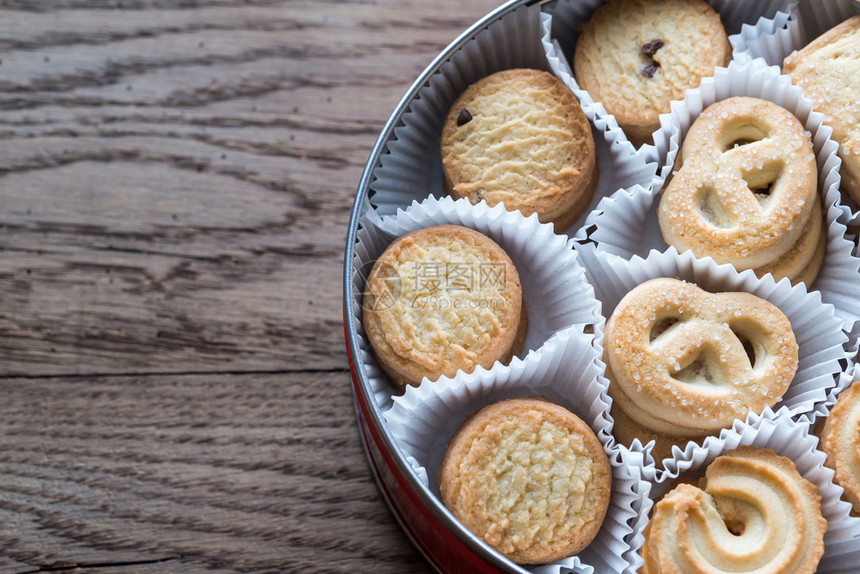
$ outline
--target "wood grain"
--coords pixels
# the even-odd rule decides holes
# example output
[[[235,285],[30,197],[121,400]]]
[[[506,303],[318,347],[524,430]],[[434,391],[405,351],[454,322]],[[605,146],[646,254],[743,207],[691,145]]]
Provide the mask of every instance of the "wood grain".
[[[488,0],[395,1],[87,0],[2,0],[0,12],[0,393],[0,572],[362,572],[429,571],[398,528],[374,485],[356,433],[342,333],[341,267],[348,214],[363,165],[385,119],[421,69],[468,25],[499,4]]]
[[[444,44],[491,6],[477,2],[471,13],[453,4],[341,4],[333,2],[241,3],[216,2],[195,9],[125,2],[122,9],[97,9],[117,2],[67,2],[57,11],[54,3],[27,2],[27,10],[4,10],[0,46],[5,46],[0,69],[0,203],[3,207],[1,291],[9,295],[0,320],[1,373],[13,375],[133,372],[191,372],[344,368],[343,357],[330,351],[340,346],[340,261],[351,199],[368,152],[382,123],[411,80]]]
[[[302,572],[359,571],[392,571],[417,558],[405,539],[392,546],[389,540],[400,537],[359,454],[359,440],[348,414],[351,406],[344,373],[293,373],[273,375],[209,375],[3,379],[4,413],[0,443],[0,546],[6,559],[55,568],[78,564],[143,563],[158,560],[161,568],[192,565],[225,571],[278,570],[288,566]]]

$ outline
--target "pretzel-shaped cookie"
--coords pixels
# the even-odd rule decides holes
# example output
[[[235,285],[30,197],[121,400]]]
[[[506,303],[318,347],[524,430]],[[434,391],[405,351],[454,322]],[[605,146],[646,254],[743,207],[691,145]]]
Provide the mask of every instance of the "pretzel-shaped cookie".
[[[730,426],[735,418],[743,419],[750,410],[757,412],[779,400],[793,378],[798,364],[798,348],[789,320],[776,306],[749,293],[709,293],[692,284],[669,278],[658,278],[643,283],[627,294],[618,305],[607,323],[605,331],[605,354],[608,372],[612,373],[611,395],[628,417],[643,427],[674,436],[696,437]]]
[[[769,273],[778,281],[784,277],[788,277],[793,284],[805,283],[809,289],[817,277],[823,263],[828,239],[823,220],[823,212],[820,204],[816,200],[811,218],[801,237],[795,245],[781,257],[774,262],[754,269],[755,273],[760,278]]]
[[[809,220],[817,197],[817,168],[810,138],[806,135],[803,125],[786,109],[765,100],[746,97],[734,97],[715,103],[704,110],[690,128],[679,153],[680,168],[663,192],[658,212],[659,222],[665,241],[680,251],[691,250],[698,256],[710,256],[720,263],[732,263],[739,269],[751,269],[775,262],[796,244]]]
[[[790,460],[769,450],[741,447],[716,459],[708,468],[700,489],[692,484],[680,484],[655,505],[654,512],[645,533],[646,541],[642,549],[644,574],[751,572],[759,574],[797,574],[814,572],[824,551],[823,535],[828,525],[820,509],[821,498],[815,485],[804,478]]]

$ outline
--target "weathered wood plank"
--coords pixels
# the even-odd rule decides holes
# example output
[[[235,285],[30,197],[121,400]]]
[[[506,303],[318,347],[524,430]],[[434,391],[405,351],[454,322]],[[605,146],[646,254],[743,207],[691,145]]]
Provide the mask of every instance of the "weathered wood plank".
[[[4,251],[0,273],[0,285],[6,303],[0,311],[0,350],[4,357],[2,371],[47,373],[245,370],[287,370],[315,364],[317,368],[341,368],[346,361],[332,351],[343,344],[338,304],[341,254],[318,231],[289,233],[297,217],[291,195],[170,167],[154,170],[139,161],[84,162],[52,169],[6,176],[0,199],[7,207],[0,244]],[[32,190],[24,196],[16,192],[25,184]],[[124,190],[124,197],[115,197],[114,185]],[[342,231],[319,225],[333,235]],[[70,222],[69,213],[79,214]]]
[[[352,415],[347,373],[294,373],[279,375],[213,375],[0,379],[4,400],[0,410],[0,553],[9,559],[38,568],[162,559],[164,570],[184,571],[179,565],[193,563],[236,571],[260,570],[318,572],[360,571],[393,572],[419,559],[380,500],[365,459]]]
[[[442,46],[494,3],[431,3],[243,2],[79,2],[8,2],[0,12],[0,207],[0,375],[160,372],[261,371],[346,368],[341,352],[340,261],[351,199],[364,162],[381,124],[411,80]]]
[[[373,482],[355,428],[342,339],[340,291],[343,241],[355,187],[378,130],[412,80],[443,46],[498,2],[475,0],[337,2],[333,0],[7,0],[0,3],[0,401],[0,573],[72,569],[81,572],[429,572],[388,511]]]

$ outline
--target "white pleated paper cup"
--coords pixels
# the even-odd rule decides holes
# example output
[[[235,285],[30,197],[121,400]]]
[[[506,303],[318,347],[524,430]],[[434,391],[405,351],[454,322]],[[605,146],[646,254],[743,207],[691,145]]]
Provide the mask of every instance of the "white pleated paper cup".
[[[349,280],[352,285],[353,300],[346,302],[344,312],[350,312],[354,319],[359,347],[357,361],[362,365],[368,381],[367,388],[374,402],[381,411],[391,407],[392,397],[396,390],[393,384],[387,380],[373,354],[362,324],[363,302],[363,295],[365,284],[374,263],[394,238],[381,231],[378,226],[379,218],[369,209],[359,223],[355,235],[354,262]]]
[[[519,274],[528,321],[528,329],[519,358],[513,358],[511,365],[539,348],[555,334],[572,326],[599,325],[602,321],[596,299],[570,239],[554,234],[552,225],[540,223],[536,215],[525,217],[518,211],[506,211],[503,205],[489,207],[484,201],[474,206],[466,200],[438,199],[431,197],[389,217],[380,218],[371,211],[357,236],[362,258],[362,275],[356,288],[360,292],[374,262],[394,239],[413,231],[435,225],[448,224],[464,226],[483,233],[499,244],[512,260]],[[389,405],[390,396],[399,390],[383,376],[364,333],[360,328],[361,358],[367,369],[368,380],[379,405],[384,408]],[[353,307],[357,324],[361,325],[361,303]],[[510,367],[497,362],[490,370],[506,370]]]
[[[733,62],[728,67],[718,69],[715,77],[704,80],[699,89],[689,91],[684,101],[673,104],[673,110],[658,139],[660,146],[669,152],[653,188],[638,186],[622,190],[602,202],[586,221],[586,226],[596,226],[590,236],[600,250],[627,258],[637,255],[644,258],[651,250],[665,251],[668,247],[662,236],[657,214],[661,189],[672,169],[678,151],[689,128],[701,112],[711,104],[735,96],[751,96],[771,101],[793,113],[810,132],[819,172],[818,177],[819,195],[822,199],[826,220],[827,242],[823,266],[811,289],[820,291],[823,301],[834,305],[846,332],[851,332],[860,319],[860,259],[852,253],[855,245],[846,237],[846,227],[840,220],[842,209],[839,189],[839,160],[836,155],[837,145],[830,139],[831,129],[823,123],[823,115],[812,110],[814,104],[776,68],[766,66],[760,59],[743,63]]]
[[[841,393],[855,382],[860,380],[860,364],[850,361],[846,361],[846,369],[838,376],[836,385],[829,391],[825,402],[817,406],[812,412],[805,416],[798,419],[800,421],[805,422],[813,426],[818,422],[826,418],[829,414],[830,409],[834,406]]]
[[[780,11],[771,18],[763,18],[753,25],[745,24],[739,33],[732,35],[729,39],[733,49],[733,59],[739,62],[744,62],[761,57],[768,65],[781,67],[785,57],[793,51],[802,32],[797,9],[797,2],[793,2],[791,6],[786,7],[785,11]]]
[[[373,173],[370,198],[371,207],[381,216],[391,215],[417,201],[430,197],[445,197],[439,141],[443,123],[450,107],[459,95],[475,82],[498,71],[515,68],[533,68],[552,72],[541,38],[550,25],[551,16],[541,12],[539,6],[522,6],[501,18],[451,56],[419,91],[417,96],[402,116],[402,125],[396,128]],[[652,180],[658,165],[634,154],[635,150],[624,140],[618,140],[620,132],[598,128],[591,124],[598,158],[599,178],[591,204],[570,228],[571,233],[582,225],[588,212],[596,205],[600,198],[620,188]]]
[[[788,410],[782,409],[775,413],[769,408],[760,415],[752,415],[745,421],[737,421],[731,429],[724,430],[719,437],[708,437],[703,445],[688,449],[669,463],[665,472],[654,478],[653,499],[663,495],[674,479],[687,475],[697,476],[703,473],[706,467],[718,457],[741,446],[752,446],[759,449],[771,449],[777,454],[791,459],[801,475],[817,487],[821,500],[822,513],[828,524],[824,537],[825,551],[816,571],[820,574],[833,574],[847,571],[843,569],[847,559],[854,559],[851,572],[856,572],[857,560],[860,555],[860,521],[850,516],[850,505],[841,500],[842,488],[833,484],[833,471],[824,466],[825,455],[816,449],[818,438],[809,433],[809,426],[793,421]]]
[[[594,541],[577,555],[552,564],[533,568],[537,572],[566,572],[570,569],[599,572],[632,572],[629,539],[649,488],[641,479],[638,467],[631,464],[627,451],[616,448],[609,430],[607,383],[597,359],[600,351],[594,344],[594,336],[572,327],[557,334],[542,347],[508,369],[491,371],[479,369],[472,373],[459,373],[452,378],[442,378],[433,384],[407,388],[403,395],[394,398],[394,405],[383,415],[390,431],[418,478],[425,481],[431,492],[438,497],[437,472],[449,440],[468,417],[488,405],[514,397],[541,396],[570,410],[589,425],[603,445],[609,459],[613,475],[610,505],[602,527]],[[637,557],[633,557],[633,568],[638,567]]]
[[[628,537],[629,549],[627,554],[629,566],[624,574],[638,574],[644,562],[639,552],[645,541],[643,533],[648,522],[653,504],[652,494],[654,483],[645,479],[645,468],[649,463],[653,467],[653,461],[649,462],[647,454],[643,449],[637,447],[632,449],[620,444],[615,444],[632,477],[640,484],[639,489],[641,496],[632,497],[633,508],[637,517],[628,523],[632,531]]]
[[[592,125],[598,164],[599,180],[589,205],[577,221],[565,232],[569,235],[577,235],[584,232],[584,226],[588,216],[604,198],[608,197],[620,189],[640,185],[650,185],[656,176],[659,164],[654,157],[636,149],[611,114],[606,113],[601,104],[594,102],[589,94],[578,86],[566,59],[558,43],[553,39],[551,34],[552,20],[549,15],[544,15],[542,40],[547,60],[552,71],[575,95]]]
[[[574,94],[579,101],[585,114],[597,129],[604,134],[603,139],[610,143],[611,150],[616,154],[634,155],[638,152],[629,140],[624,131],[620,128],[614,115],[608,113],[600,102],[595,102],[591,95],[580,87],[573,76],[571,65],[573,45],[569,45],[567,54],[556,34],[560,32],[562,40],[571,39],[566,30],[572,30],[574,35],[578,36],[577,27],[579,22],[588,18],[603,2],[596,0],[573,3],[560,2],[548,8],[548,18],[544,20],[543,32],[541,39],[548,63],[553,72]],[[647,160],[645,154],[640,154],[642,158],[641,162],[653,166],[656,172],[657,162]]]
[[[774,408],[786,408],[792,415],[798,417],[813,412],[818,405],[825,403],[843,367],[840,362],[846,359],[844,347],[848,336],[841,330],[841,322],[830,305],[822,303],[819,292],[808,292],[800,286],[792,286],[787,282],[775,283],[771,277],[758,278],[749,270],[739,273],[730,265],[718,265],[711,259],[697,259],[689,251],[679,255],[672,247],[666,252],[653,252],[645,259],[634,257],[629,260],[584,247],[579,249],[589,280],[595,287],[595,295],[602,305],[602,313],[608,320],[623,297],[635,287],[651,279],[662,277],[677,278],[694,284],[711,293],[728,292],[747,292],[766,300],[778,307],[790,321],[798,346],[798,368],[794,378],[781,398],[775,403]],[[601,350],[605,345],[603,331],[594,333]],[[694,444],[687,442],[687,450]],[[660,472],[657,468],[648,472]]]
[[[736,50],[735,58],[763,58],[767,63],[781,68],[786,57],[805,46],[827,31],[856,14],[860,13],[860,2],[849,0],[827,0],[818,2],[801,2],[799,6],[793,8],[791,16],[787,18],[782,13],[775,22],[763,22],[758,26],[744,29],[744,33],[733,42]],[[847,224],[860,225],[860,205],[845,192],[839,189],[841,198],[837,205],[840,209],[840,221]]]
[[[439,139],[443,123],[450,107],[456,99],[468,86],[482,78],[499,71],[514,68],[532,68],[550,71],[541,43],[541,7],[524,5],[504,15],[464,45],[446,61],[419,91],[402,116],[400,126],[396,128],[373,172],[373,180],[370,185],[370,204],[381,215],[390,215],[416,201],[432,196],[440,198],[444,195]]]
[[[786,57],[805,46],[822,34],[847,19],[860,12],[860,5],[854,0],[827,0],[813,1],[790,1],[772,17],[762,18],[756,23],[744,24],[739,32],[729,37],[733,47],[733,58],[739,62],[762,57],[769,65],[781,67]]]
[[[594,100],[591,94],[581,88],[570,71],[581,23],[590,19],[594,12],[609,0],[561,0],[549,6],[546,11],[552,15],[552,25],[548,36],[544,36],[543,41],[549,53],[550,46],[557,45],[557,57],[549,57],[550,65],[555,73],[569,86],[580,101],[586,113],[599,128],[612,132],[620,131],[619,140],[630,141],[619,127],[616,118],[606,110],[602,103]],[[731,42],[731,36],[740,33],[744,26],[755,25],[761,21],[775,18],[782,12],[789,12],[798,0],[768,0],[753,2],[738,0],[707,0],[720,17]],[[645,144],[640,149],[647,161],[657,158],[652,152],[652,146]]]

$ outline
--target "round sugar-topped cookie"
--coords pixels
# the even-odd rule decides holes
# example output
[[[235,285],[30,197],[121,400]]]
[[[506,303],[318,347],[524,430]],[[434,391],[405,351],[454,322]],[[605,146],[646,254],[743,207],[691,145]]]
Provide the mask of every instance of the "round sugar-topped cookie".
[[[609,504],[611,488],[611,468],[602,445],[586,423],[565,408],[537,397],[504,400],[486,407],[467,420],[451,439],[438,472],[438,484],[443,503],[467,528],[499,552],[519,564],[536,564],[552,562],[577,553],[592,541],[600,529]]]
[[[573,59],[575,77],[579,85],[617,119],[618,123],[636,146],[646,143],[659,127],[659,114],[670,112],[670,101],[683,99],[686,90],[698,86],[702,78],[713,75],[715,67],[726,65],[731,58],[731,47],[718,14],[702,0],[612,0],[596,11],[590,19],[582,24]]]
[[[440,142],[445,186],[448,194],[456,198],[468,198],[473,204],[483,200],[492,206],[502,202],[508,210],[519,210],[526,216],[536,213],[542,223],[552,222],[557,233],[569,228],[588,206],[598,180],[595,146],[589,123],[578,102],[569,89],[550,73],[531,69],[513,69],[495,73],[471,85],[452,105],[443,126]]]
[[[425,377],[433,381],[444,375],[450,377],[460,370],[471,372],[478,366],[489,368],[497,361],[506,363],[523,347],[527,326],[519,276],[512,261],[500,246],[487,236],[468,228],[452,225],[438,225],[414,231],[395,240],[376,261],[366,282],[363,304],[363,326],[380,366],[390,379],[399,386],[416,385]]]

